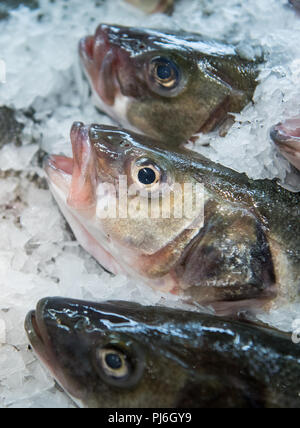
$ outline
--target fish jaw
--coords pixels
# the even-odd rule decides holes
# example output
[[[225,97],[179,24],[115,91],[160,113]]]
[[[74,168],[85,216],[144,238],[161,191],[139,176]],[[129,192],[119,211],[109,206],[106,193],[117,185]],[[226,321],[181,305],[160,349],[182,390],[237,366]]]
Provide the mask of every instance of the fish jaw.
[[[95,36],[88,36],[81,39],[79,43],[79,54],[84,72],[90,85],[92,92],[95,106],[126,127],[135,130],[126,119],[127,115],[128,105],[130,102],[130,97],[123,94],[120,85],[119,73],[131,66],[128,53],[109,40],[109,27],[101,24],[98,28]]]
[[[97,206],[96,193],[97,189],[96,166],[94,161],[93,150],[88,137],[89,128],[80,123],[75,123],[72,128],[71,133],[71,138],[73,153],[73,159],[68,157],[51,155],[45,161],[44,166],[50,189],[64,216],[70,225],[76,237],[85,250],[91,254],[104,268],[115,274],[124,274],[124,271],[109,252],[101,244],[88,230],[84,225],[88,220],[91,224],[95,218]],[[106,241],[104,237],[102,241]]]
[[[46,309],[49,299],[45,298],[38,303],[36,310],[30,311],[26,317],[24,326],[30,344],[33,350],[41,362],[54,378],[57,382],[70,396],[78,405],[80,407],[84,407],[81,403],[83,389],[74,383],[73,379],[68,377],[64,368],[60,365],[56,345],[55,341],[53,341],[49,332],[47,324],[45,321],[49,313],[45,316],[47,310]],[[58,327],[55,324],[55,329]]]
[[[71,131],[71,138],[73,158],[69,158],[64,156],[58,156],[54,155],[49,157],[45,160],[44,167],[49,181],[59,188],[63,193],[67,201],[67,205],[71,208],[78,211],[91,212],[95,209],[96,203],[96,189],[97,185],[96,172],[96,167],[94,159],[93,150],[88,137],[89,129],[81,123],[77,122],[73,124]]]
[[[117,89],[116,84],[114,70],[115,72],[115,64],[117,59],[105,36],[96,38],[92,36],[89,36],[82,39],[79,44],[79,49],[80,57],[86,72],[96,90],[100,95],[105,104],[113,105]],[[109,81],[108,85],[103,84],[105,81]]]
[[[279,149],[282,155],[293,165],[300,171],[300,118],[299,118],[290,119],[273,127],[271,131],[271,137]]]
[[[47,158],[44,165],[50,189],[62,213],[69,224],[81,246],[90,254],[107,270],[113,274],[118,274],[140,280],[152,287],[163,292],[172,292],[177,286],[176,280],[168,273],[163,273],[158,277],[152,273],[153,268],[151,263],[149,269],[145,273],[145,258],[139,248],[130,248],[119,239],[109,237],[112,230],[119,227],[118,219],[101,220],[98,216],[98,209],[106,202],[107,195],[99,196],[98,185],[104,181],[113,179],[109,176],[111,171],[109,160],[114,146],[106,147],[107,142],[103,142],[101,154],[99,156],[99,148],[100,142],[98,142],[98,155],[95,154],[96,149],[90,138],[90,134],[95,127],[85,126],[81,123],[74,123],[71,132],[71,138],[73,153],[73,159],[62,156],[51,156]],[[97,132],[104,137],[111,132],[107,128],[97,126]],[[157,262],[161,264],[159,250],[157,255],[151,254],[149,262],[155,258]],[[166,254],[162,254],[163,259]]]
[[[64,339],[64,335],[70,335],[71,329],[67,332],[68,328],[57,318],[57,314],[52,311],[53,303],[64,299],[44,298],[38,302],[36,310],[30,311],[26,317],[24,326],[30,344],[34,352],[44,366],[50,373],[56,381],[61,387],[79,407],[84,407],[84,398],[86,394],[86,390],[72,375],[72,369],[64,366],[61,350],[61,343],[66,344],[67,340]],[[64,314],[62,309],[61,314]]]

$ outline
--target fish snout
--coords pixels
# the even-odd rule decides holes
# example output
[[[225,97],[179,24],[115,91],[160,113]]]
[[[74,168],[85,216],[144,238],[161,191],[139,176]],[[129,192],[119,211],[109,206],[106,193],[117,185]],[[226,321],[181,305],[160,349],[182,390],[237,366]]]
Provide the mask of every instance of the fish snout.
[[[79,53],[82,60],[86,63],[92,63],[94,59],[94,55],[95,37],[93,36],[88,36],[83,38],[82,38],[79,43]]]
[[[271,130],[270,134],[272,139],[276,145],[283,156],[290,161],[290,163],[300,170],[300,118],[294,118],[296,119],[291,119],[279,124],[275,125]]]
[[[112,159],[115,159],[122,155],[126,155],[127,151],[132,149],[132,144],[126,132],[113,127],[108,127],[96,124],[92,124],[90,127],[90,137],[91,143],[95,145],[99,150],[100,148],[102,152],[106,152]]]
[[[71,186],[67,202],[70,207],[79,210],[86,210],[95,206],[96,202],[96,189],[97,183],[95,162],[93,148],[89,136],[89,126],[85,126],[82,122],[75,122],[72,127],[71,132],[71,139],[73,155],[73,165]]]

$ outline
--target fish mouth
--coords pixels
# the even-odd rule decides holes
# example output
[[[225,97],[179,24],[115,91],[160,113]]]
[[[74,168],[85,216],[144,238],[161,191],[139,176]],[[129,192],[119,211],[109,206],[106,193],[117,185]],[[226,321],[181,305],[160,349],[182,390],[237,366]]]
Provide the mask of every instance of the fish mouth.
[[[108,26],[104,25],[100,25],[95,36],[88,36],[81,39],[79,43],[79,54],[84,71],[94,91],[101,99],[103,103],[111,107],[115,104],[115,100],[120,91],[118,72],[120,64],[120,48],[110,42],[108,32]]]
[[[61,348],[59,342],[57,344],[51,337],[51,329],[54,334],[59,331],[59,323],[54,319],[52,319],[51,310],[56,301],[64,300],[60,298],[52,298],[48,297],[43,299],[38,302],[36,309],[29,312],[26,317],[24,325],[30,345],[41,362],[49,371],[53,377],[60,385],[75,400],[81,398],[81,392],[76,383],[65,373],[63,368],[60,363]]]
[[[48,302],[48,299],[42,299],[38,304],[36,310],[30,311],[26,317],[25,322],[25,330],[27,334],[30,344],[35,352],[45,365],[51,370],[53,366],[53,361],[51,349],[49,342],[49,335],[48,337],[46,326],[43,319],[44,317],[44,310]]]
[[[274,142],[277,146],[283,156],[290,161],[290,163],[300,170],[300,118],[294,118],[286,121],[275,126],[271,130],[271,137]]]
[[[111,245],[110,240],[102,230],[99,222],[96,232],[97,238],[94,235],[96,230],[90,231],[88,225],[93,224],[93,219],[95,218],[98,204],[101,204],[101,199],[97,192],[98,183],[102,180],[98,176],[99,167],[97,157],[94,150],[94,144],[90,135],[95,126],[84,125],[82,122],[75,122],[72,127],[71,132],[71,138],[73,158],[59,155],[51,155],[46,158],[44,162],[44,167],[49,185],[50,189],[67,221],[70,225],[76,237],[81,244],[105,269],[114,274],[125,274],[124,269],[111,253]],[[112,128],[102,126],[97,126],[97,134],[101,141],[102,134],[104,147],[106,147],[105,138],[106,133]],[[106,162],[103,161],[103,168]]]
[[[44,162],[44,168],[50,183],[56,185],[63,193],[69,206],[77,210],[87,210],[95,207],[96,201],[96,190],[97,184],[96,171],[96,167],[92,145],[89,136],[89,127],[80,122],[75,122],[72,127],[71,132],[71,138],[73,158],[59,155],[52,155],[46,158]]]

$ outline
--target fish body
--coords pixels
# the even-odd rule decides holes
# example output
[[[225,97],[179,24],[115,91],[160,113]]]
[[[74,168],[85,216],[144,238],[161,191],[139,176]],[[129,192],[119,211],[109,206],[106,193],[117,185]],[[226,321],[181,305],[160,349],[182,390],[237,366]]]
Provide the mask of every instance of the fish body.
[[[140,9],[144,12],[148,14],[157,13],[165,13],[170,14],[173,10],[174,4],[174,0],[126,0],[127,2]]]
[[[279,150],[284,157],[289,160],[292,165],[293,165],[300,171],[300,117],[294,117],[296,118],[286,120],[286,121],[277,125],[272,128],[271,133],[271,137],[277,146]]]
[[[259,61],[242,58],[234,46],[202,37],[197,34],[182,32],[163,32],[156,30],[123,27],[108,25],[100,25],[94,36],[88,36],[80,41],[79,52],[83,68],[92,88],[95,104],[123,126],[161,141],[167,142],[170,147],[175,147],[186,142],[194,136],[211,131],[221,126],[220,133],[224,132],[232,118],[229,113],[240,112],[252,99],[257,83]]]
[[[79,406],[89,408],[277,408],[300,408],[300,347],[293,343],[290,336],[244,323],[225,320],[209,315],[159,307],[147,307],[127,302],[113,302],[95,303],[59,298],[46,298],[39,302],[36,310],[28,314],[25,326],[31,345],[38,356],[51,372],[57,381]]]
[[[164,292],[170,292],[202,305],[211,305],[219,315],[236,313],[244,309],[269,308],[271,304],[294,302],[299,299],[300,269],[300,215],[299,194],[290,193],[273,182],[265,180],[252,181],[246,176],[214,163],[198,154],[179,148],[170,152],[168,146],[157,148],[157,142],[125,130],[98,125],[86,126],[81,123],[74,123],[71,133],[73,159],[60,156],[52,156],[47,159],[45,167],[50,187],[62,211],[82,246],[112,273],[128,275]],[[183,206],[189,198],[194,209],[187,215]]]

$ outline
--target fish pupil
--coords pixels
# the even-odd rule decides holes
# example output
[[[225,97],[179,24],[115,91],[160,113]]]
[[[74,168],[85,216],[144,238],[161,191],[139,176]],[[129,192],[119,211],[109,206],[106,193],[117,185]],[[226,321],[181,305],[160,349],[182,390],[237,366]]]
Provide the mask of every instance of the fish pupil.
[[[141,183],[147,185],[153,184],[155,182],[156,178],[155,172],[150,168],[144,168],[139,171],[138,178]]]
[[[116,354],[111,353],[111,354],[106,355],[105,360],[107,365],[112,369],[117,370],[121,368],[122,366],[122,361],[120,357]]]
[[[158,75],[159,79],[164,80],[170,79],[170,78],[172,75],[172,71],[170,66],[168,65],[159,65],[157,68],[157,77]]]

